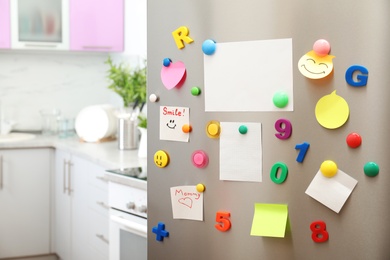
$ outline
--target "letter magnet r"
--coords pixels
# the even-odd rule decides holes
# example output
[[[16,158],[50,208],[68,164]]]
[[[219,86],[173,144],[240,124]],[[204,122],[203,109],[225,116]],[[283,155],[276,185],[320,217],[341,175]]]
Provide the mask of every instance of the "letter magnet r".
[[[192,43],[194,41],[193,39],[189,37],[189,30],[187,27],[183,26],[179,27],[179,28],[172,32],[173,37],[178,48],[181,49],[185,47],[184,42],[188,44]]]

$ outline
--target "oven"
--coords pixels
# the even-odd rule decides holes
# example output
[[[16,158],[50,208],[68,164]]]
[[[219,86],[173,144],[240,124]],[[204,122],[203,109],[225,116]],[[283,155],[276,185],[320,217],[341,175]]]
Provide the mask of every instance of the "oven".
[[[109,184],[110,228],[110,256],[109,260],[129,260],[134,259],[138,260],[147,259],[147,200],[146,181],[125,177],[109,176]]]

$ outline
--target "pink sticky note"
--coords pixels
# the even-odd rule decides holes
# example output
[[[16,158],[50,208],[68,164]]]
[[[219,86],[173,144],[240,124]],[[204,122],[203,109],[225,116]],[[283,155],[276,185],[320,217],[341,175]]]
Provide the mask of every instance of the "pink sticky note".
[[[185,65],[183,62],[179,61],[178,62],[172,63],[168,66],[167,67],[163,66],[161,70],[161,79],[165,87],[169,90],[176,87],[180,87],[183,84],[186,77],[186,70]]]

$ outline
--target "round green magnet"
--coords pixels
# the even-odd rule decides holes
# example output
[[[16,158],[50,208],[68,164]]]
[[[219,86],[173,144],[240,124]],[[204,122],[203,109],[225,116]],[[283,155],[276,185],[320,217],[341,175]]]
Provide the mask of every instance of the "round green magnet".
[[[371,177],[375,177],[379,172],[379,166],[374,162],[369,162],[364,165],[364,171],[365,175]]]
[[[240,134],[245,134],[249,131],[248,130],[247,126],[243,125],[241,125],[238,130],[239,130]]]
[[[191,90],[191,94],[195,96],[196,96],[200,95],[201,91],[199,87],[192,87]]]
[[[281,92],[276,92],[273,97],[273,102],[276,107],[280,108],[284,108],[288,103],[288,98],[289,100],[287,93],[280,91]]]

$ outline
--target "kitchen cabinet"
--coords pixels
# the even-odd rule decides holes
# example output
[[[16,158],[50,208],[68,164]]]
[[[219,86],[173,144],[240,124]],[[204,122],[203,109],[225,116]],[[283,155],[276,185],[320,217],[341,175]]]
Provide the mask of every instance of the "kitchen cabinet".
[[[86,257],[82,257],[85,253],[83,250],[83,246],[86,240],[86,236],[85,227],[88,223],[87,214],[87,202],[86,197],[87,177],[83,169],[83,162],[76,157],[73,157],[68,153],[56,150],[55,167],[55,241],[56,253],[63,259],[86,259]]]
[[[77,51],[103,51],[108,52],[123,51],[124,47],[124,0],[70,0],[70,5],[69,9],[70,15],[70,49]]]
[[[0,49],[5,49],[10,48],[10,44],[11,40],[10,39],[10,0],[0,0]]]
[[[10,1],[11,23],[11,45],[12,49],[23,49],[46,50],[69,50],[69,0],[37,0],[21,1]]]
[[[8,258],[22,256],[42,255],[50,253],[50,184],[54,150],[47,148],[39,149],[4,149],[0,150],[0,258]]]
[[[107,209],[108,191],[103,186],[107,185],[104,176],[104,169],[87,160],[63,151],[57,149],[55,156],[55,218],[54,222],[55,234],[55,252],[64,260],[72,259],[83,260],[96,259],[91,257],[95,255],[108,255],[108,207]],[[103,217],[102,221],[99,217]]]
[[[108,186],[108,181],[105,176],[105,169],[97,165],[91,163],[89,166],[88,179],[88,187],[89,191],[88,214],[90,221],[88,231],[88,237],[89,247],[91,255],[91,259],[108,259],[109,251],[109,221]]]

